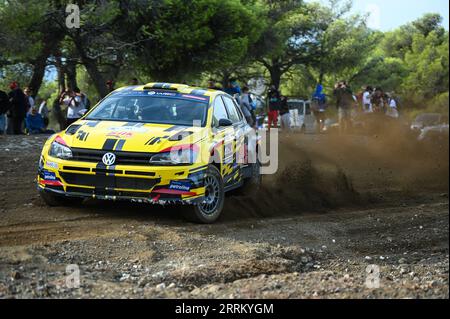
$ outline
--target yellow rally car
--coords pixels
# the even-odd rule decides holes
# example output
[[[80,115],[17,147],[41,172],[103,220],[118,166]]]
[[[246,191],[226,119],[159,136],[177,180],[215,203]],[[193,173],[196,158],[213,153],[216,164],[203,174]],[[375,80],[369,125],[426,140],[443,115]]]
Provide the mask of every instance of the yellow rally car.
[[[51,136],[44,145],[40,161],[37,181],[40,195],[47,204],[53,206],[77,203],[86,198],[113,200],[127,200],[160,204],[178,203],[189,204],[186,214],[193,222],[211,223],[217,220],[224,206],[225,192],[247,185],[258,187],[260,180],[260,166],[258,158],[258,140],[254,131],[246,122],[240,108],[232,97],[220,91],[199,89],[185,85],[162,83],[150,83],[143,86],[127,87],[114,91],[79,120],[60,133]]]

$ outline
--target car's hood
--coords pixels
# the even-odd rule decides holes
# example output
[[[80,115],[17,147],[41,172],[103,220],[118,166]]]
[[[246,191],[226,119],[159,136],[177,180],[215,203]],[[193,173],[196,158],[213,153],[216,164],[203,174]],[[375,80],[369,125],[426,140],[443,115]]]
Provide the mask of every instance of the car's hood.
[[[136,152],[160,152],[174,146],[197,143],[201,138],[201,133],[204,128],[198,127],[191,127],[161,124],[153,124],[133,123],[113,121],[97,121],[81,120],[72,125],[64,132],[60,134],[63,139],[70,147],[75,148],[97,149]]]

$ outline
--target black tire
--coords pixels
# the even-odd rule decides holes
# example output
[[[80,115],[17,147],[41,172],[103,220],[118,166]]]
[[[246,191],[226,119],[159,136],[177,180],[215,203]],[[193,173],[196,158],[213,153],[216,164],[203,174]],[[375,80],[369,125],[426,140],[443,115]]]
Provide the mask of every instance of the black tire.
[[[205,186],[206,190],[204,202],[191,206],[185,211],[185,216],[189,221],[202,224],[210,224],[215,222],[219,218],[224,206],[225,194],[223,180],[218,168],[210,164],[205,176]]]
[[[82,203],[84,199],[83,198],[69,197],[59,195],[51,193],[47,191],[40,190],[39,192],[42,199],[47,205],[51,207],[66,206],[72,206],[77,205]]]

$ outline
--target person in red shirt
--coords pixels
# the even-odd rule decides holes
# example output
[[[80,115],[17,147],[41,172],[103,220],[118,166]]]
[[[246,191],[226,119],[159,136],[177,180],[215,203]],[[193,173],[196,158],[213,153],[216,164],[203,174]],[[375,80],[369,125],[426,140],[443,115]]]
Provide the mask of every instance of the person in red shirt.
[[[278,119],[281,101],[281,97],[280,93],[273,84],[268,92],[268,99],[267,97],[268,105],[268,126],[269,130],[273,127],[277,128],[278,126]]]

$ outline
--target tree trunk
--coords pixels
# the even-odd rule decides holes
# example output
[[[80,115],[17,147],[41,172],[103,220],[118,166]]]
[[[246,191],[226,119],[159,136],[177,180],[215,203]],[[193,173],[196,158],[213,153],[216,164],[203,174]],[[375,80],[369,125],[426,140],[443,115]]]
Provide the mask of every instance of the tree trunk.
[[[77,50],[82,62],[85,67],[87,72],[92,80],[95,87],[101,99],[108,95],[109,93],[104,76],[101,73],[95,60],[88,57],[83,46],[82,41],[79,37],[74,37],[73,39]]]
[[[28,85],[32,90],[33,97],[37,96],[45,75],[45,71],[47,64],[47,60],[50,55],[55,52],[60,42],[63,38],[63,35],[59,34],[55,35],[51,32],[48,32],[48,35],[43,38],[42,41],[44,46],[36,59],[32,61],[33,67],[33,74],[31,79]]]
[[[32,96],[35,97],[38,95],[38,92],[42,84],[45,73],[45,69],[47,64],[47,56],[43,57],[42,55],[39,59],[34,62],[33,69],[33,74],[31,79],[28,85],[31,88],[32,92]]]
[[[323,71],[321,71],[319,77],[319,83],[317,84],[323,84],[324,77],[325,75]]]
[[[67,85],[69,90],[73,90],[78,87],[77,82],[76,76],[77,76],[76,68],[76,64],[72,61],[68,61],[65,69],[67,77]]]
[[[273,65],[273,66],[269,68],[269,71],[271,79],[271,85],[274,85],[277,90],[279,90],[281,82],[282,72],[280,68],[279,68],[275,65]]]
[[[59,56],[56,56],[56,60],[55,65],[57,69],[58,77],[57,75],[58,81],[58,87],[59,93],[61,93],[66,90],[65,72],[64,69],[63,64],[62,66],[61,56],[57,55]]]

